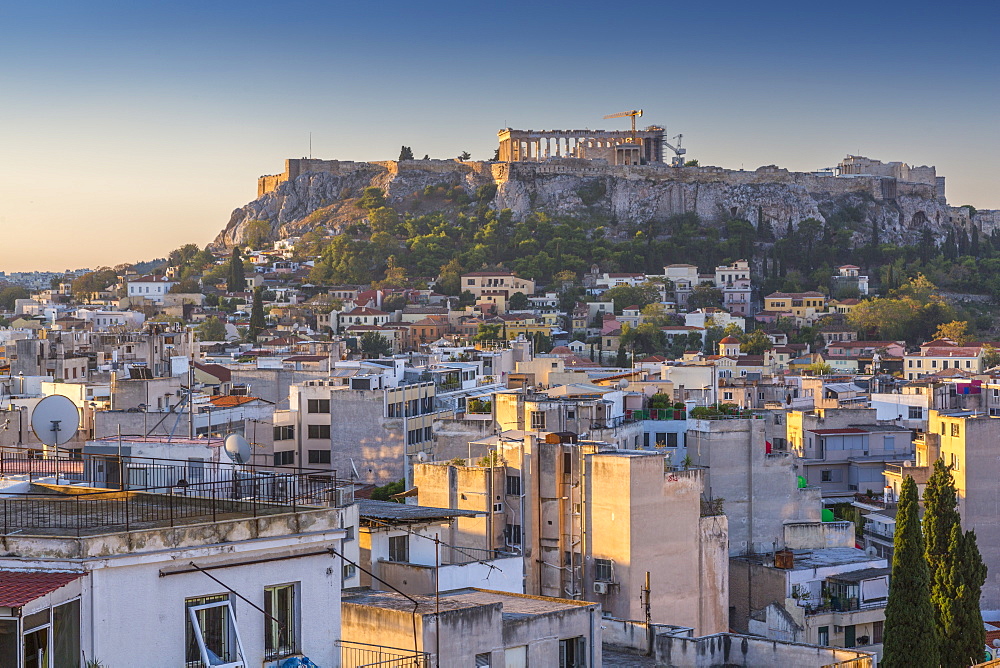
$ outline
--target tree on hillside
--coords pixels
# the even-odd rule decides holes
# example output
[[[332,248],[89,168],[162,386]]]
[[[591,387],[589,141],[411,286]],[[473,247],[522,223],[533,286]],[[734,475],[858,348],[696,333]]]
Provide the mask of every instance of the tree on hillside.
[[[85,274],[72,281],[71,288],[72,294],[78,299],[82,299],[91,293],[102,291],[119,281],[117,270],[107,267],[101,267],[101,268]]]
[[[29,291],[19,286],[8,286],[0,289],[0,310],[6,311],[10,311],[14,310],[15,302],[18,299],[28,299],[30,295]]]
[[[613,301],[615,312],[621,314],[623,308],[633,305],[642,308],[649,304],[659,301],[659,292],[655,286],[646,284],[637,286],[622,285],[611,288],[605,291],[602,296],[602,301]]]
[[[477,333],[471,338],[475,341],[488,341],[501,339],[502,333],[502,324],[495,324],[479,323]]]
[[[741,344],[741,352],[750,355],[762,355],[764,352],[773,348],[773,342],[761,328],[748,333],[742,333],[737,336]]]
[[[248,247],[256,250],[264,248],[270,239],[271,230],[271,226],[269,222],[265,220],[252,220],[246,224],[243,238]]]
[[[227,331],[224,323],[215,316],[210,316],[195,329],[199,340],[204,341],[225,341],[227,338]]]
[[[243,292],[246,288],[245,272],[242,258],[238,247],[234,247],[231,258],[228,265],[227,286],[227,291],[231,293],[236,292]]]
[[[400,161],[409,160],[414,160],[414,155],[411,148],[404,145],[405,146],[401,146],[401,149],[398,160]]]
[[[913,477],[907,476],[902,485],[896,519],[891,585],[887,604],[884,631],[884,654],[880,665],[890,668],[936,668],[938,664],[938,647],[933,608],[930,596],[930,583],[918,510],[917,489]]]
[[[359,344],[362,355],[366,358],[376,358],[388,355],[392,352],[391,342],[383,336],[377,332],[366,332],[360,337]]]
[[[185,279],[173,285],[170,289],[169,293],[180,294],[194,294],[201,293],[201,286],[199,285],[197,280],[191,279]]]
[[[723,296],[722,291],[717,288],[709,286],[696,286],[693,290],[688,299],[688,307],[692,309],[711,307],[717,307],[722,304]]]
[[[934,335],[934,339],[946,338],[951,340],[960,345],[961,345],[971,340],[971,335],[968,331],[969,322],[954,320],[953,321],[939,325]]]
[[[255,342],[259,333],[264,329],[266,324],[263,304],[264,300],[262,287],[259,286],[254,289],[253,300],[247,338],[250,342]]]
[[[523,310],[528,308],[529,302],[527,296],[522,292],[516,292],[511,295],[508,304],[508,308],[512,310]]]
[[[466,151],[464,151],[458,155],[458,160],[463,161],[467,161],[471,159],[471,154]]]
[[[374,210],[382,207],[386,204],[384,191],[380,188],[376,187],[368,187],[363,190],[362,195],[356,204],[361,208],[369,210]]]

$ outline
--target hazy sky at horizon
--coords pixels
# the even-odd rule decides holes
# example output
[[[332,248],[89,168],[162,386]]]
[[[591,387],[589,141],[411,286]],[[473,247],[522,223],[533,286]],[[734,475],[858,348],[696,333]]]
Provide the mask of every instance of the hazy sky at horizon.
[[[631,3],[417,3],[261,2],[81,3],[41,1],[0,7],[0,128],[0,271],[50,270],[107,265],[160,257],[185,242],[206,244],[227,224],[231,211],[256,197],[256,176],[282,172],[284,158],[306,155],[311,131],[314,157],[351,160],[393,160],[404,143],[419,157],[450,158],[467,149],[476,160],[492,158],[498,128],[626,127],[626,121],[602,121],[603,115],[633,108],[645,109],[643,121],[683,135],[690,159],[730,168],[776,164],[797,171],[835,165],[847,152],[935,167],[946,176],[950,203],[1000,209],[995,158],[1000,152],[997,118],[1000,54],[992,35],[1000,6],[953,6],[916,2],[810,4],[798,2]]]

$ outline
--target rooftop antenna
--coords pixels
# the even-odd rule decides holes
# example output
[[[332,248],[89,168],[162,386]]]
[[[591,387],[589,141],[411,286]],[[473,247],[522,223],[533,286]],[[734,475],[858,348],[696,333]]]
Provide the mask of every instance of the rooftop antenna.
[[[312,159],[312,134],[310,130],[309,135],[309,158]]]

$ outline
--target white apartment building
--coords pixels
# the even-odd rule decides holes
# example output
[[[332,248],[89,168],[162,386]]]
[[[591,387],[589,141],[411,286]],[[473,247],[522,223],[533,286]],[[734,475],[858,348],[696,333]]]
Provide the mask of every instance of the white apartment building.
[[[162,276],[150,275],[146,275],[141,277],[133,279],[128,282],[128,297],[132,299],[140,298],[160,304],[163,303],[164,297],[177,282]]]

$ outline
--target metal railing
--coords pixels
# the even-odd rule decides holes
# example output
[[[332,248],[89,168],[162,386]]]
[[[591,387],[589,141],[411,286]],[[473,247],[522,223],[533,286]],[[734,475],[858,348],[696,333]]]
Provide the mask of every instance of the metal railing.
[[[685,409],[678,409],[668,408],[666,409],[658,409],[626,410],[626,419],[643,420],[684,420],[687,418]]]
[[[340,649],[342,668],[429,668],[429,653],[348,641],[339,640],[335,643]]]

